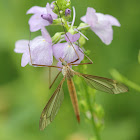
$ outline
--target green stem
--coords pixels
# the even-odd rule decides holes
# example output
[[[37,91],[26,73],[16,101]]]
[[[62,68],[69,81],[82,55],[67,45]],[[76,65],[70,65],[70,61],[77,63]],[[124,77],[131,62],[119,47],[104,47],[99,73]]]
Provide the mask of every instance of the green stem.
[[[91,122],[92,121],[93,130],[97,140],[101,140],[98,129],[96,125],[96,122],[95,122],[93,114],[94,114],[94,111],[92,107],[89,94],[87,92],[86,90],[86,97],[89,108],[92,118]]]
[[[113,69],[111,71],[111,75],[117,80],[124,83],[128,86],[140,92],[140,86],[133,82],[129,80],[118,72],[117,70]]]
[[[69,27],[66,20],[64,20],[65,25],[64,23],[64,25],[68,32],[69,28]]]

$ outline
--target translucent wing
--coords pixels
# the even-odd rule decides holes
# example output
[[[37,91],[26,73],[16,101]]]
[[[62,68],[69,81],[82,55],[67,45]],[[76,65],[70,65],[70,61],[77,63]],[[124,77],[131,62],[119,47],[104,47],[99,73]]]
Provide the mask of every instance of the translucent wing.
[[[90,87],[91,86],[93,88],[95,88],[97,90],[109,93],[116,94],[127,92],[128,92],[128,88],[123,84],[117,82],[117,81],[110,79],[96,76],[84,74],[78,73],[74,73],[77,75],[83,77]]]
[[[64,98],[64,94],[62,90],[62,86],[65,79],[65,77],[64,77],[53,94],[43,110],[41,114],[40,119],[39,126],[40,130],[44,130],[47,125],[51,123],[54,119],[57,113]]]

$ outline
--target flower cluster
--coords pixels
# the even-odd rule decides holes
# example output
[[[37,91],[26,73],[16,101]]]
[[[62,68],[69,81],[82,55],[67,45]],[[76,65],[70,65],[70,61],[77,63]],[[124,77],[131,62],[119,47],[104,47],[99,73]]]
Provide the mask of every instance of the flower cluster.
[[[86,15],[82,17],[81,18],[82,23],[79,24],[79,26],[74,26],[76,12],[75,14],[75,9],[73,6],[73,18],[72,22],[68,22],[71,16],[71,2],[68,0],[57,0],[50,3],[52,4],[47,3],[45,7],[34,6],[27,11],[27,14],[33,14],[29,20],[30,31],[33,32],[40,30],[42,35],[37,37],[32,40],[20,40],[16,42],[15,47],[15,52],[18,53],[23,53],[22,57],[21,66],[23,67],[27,65],[28,63],[31,64],[31,63],[41,65],[52,65],[53,61],[53,55],[58,61],[58,66],[62,65],[59,61],[60,57],[64,59],[65,61],[69,63],[74,61],[79,58],[79,60],[74,63],[79,63],[84,59],[84,55],[83,51],[80,47],[80,46],[84,47],[83,46],[88,39],[84,34],[87,29],[91,29],[102,41],[104,43],[108,45],[110,44],[113,38],[113,31],[112,26],[120,26],[120,24],[117,19],[110,15],[105,15],[100,13],[96,13],[95,9],[88,7],[87,10]],[[61,32],[57,32],[52,38],[46,29],[46,26],[50,26],[52,25],[57,25],[64,26],[65,30],[65,31]],[[29,52],[29,48],[30,46],[30,50]],[[80,43],[83,42],[85,43]]]

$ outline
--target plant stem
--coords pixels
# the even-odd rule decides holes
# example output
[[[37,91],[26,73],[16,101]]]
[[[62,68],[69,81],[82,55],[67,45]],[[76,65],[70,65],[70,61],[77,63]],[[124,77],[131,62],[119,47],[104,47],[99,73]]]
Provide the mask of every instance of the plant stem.
[[[140,86],[137,84],[129,80],[124,76],[120,74],[117,70],[113,69],[111,71],[111,75],[117,80],[124,83],[128,86],[140,92]]]
[[[92,107],[89,94],[88,94],[86,90],[86,97],[89,108],[92,118],[91,118],[93,129],[95,135],[97,140],[101,140],[98,129],[96,125],[96,122],[95,122],[93,114],[94,114],[94,109]]]

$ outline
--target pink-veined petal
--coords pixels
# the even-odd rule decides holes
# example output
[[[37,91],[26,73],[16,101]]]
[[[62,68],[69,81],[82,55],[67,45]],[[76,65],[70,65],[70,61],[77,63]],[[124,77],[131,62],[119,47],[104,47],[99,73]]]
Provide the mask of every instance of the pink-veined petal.
[[[24,53],[28,47],[29,40],[18,40],[15,44],[15,49],[13,50],[17,53]]]
[[[27,12],[27,14],[45,14],[47,12],[45,7],[34,6],[30,8]]]

